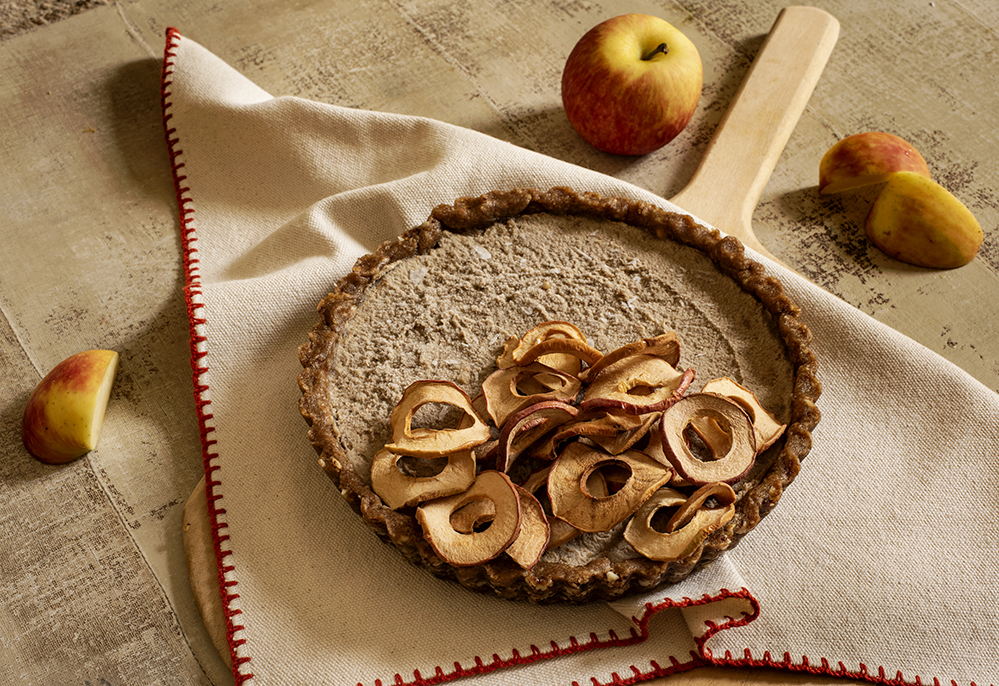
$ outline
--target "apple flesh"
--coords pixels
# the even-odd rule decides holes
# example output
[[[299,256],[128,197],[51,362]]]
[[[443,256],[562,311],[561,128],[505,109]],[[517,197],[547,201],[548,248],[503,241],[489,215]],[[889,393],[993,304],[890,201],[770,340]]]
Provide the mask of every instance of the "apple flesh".
[[[960,267],[974,259],[983,240],[983,233],[979,223],[968,208],[959,200],[939,184],[917,172],[899,172],[892,175],[873,203],[865,222],[865,230],[872,243],[891,257],[913,265],[939,269]]]
[[[592,28],[579,40],[568,57],[562,75],[561,90],[563,105],[569,122],[583,139],[601,151],[623,155],[642,155],[663,147],[685,128],[694,114],[702,91],[703,71],[700,56],[694,44],[676,28],[661,18],[642,14],[628,14],[611,18]]]
[[[925,159],[912,145],[895,135],[882,132],[863,132],[846,137],[829,148],[820,161],[819,170],[819,190],[821,194],[832,194],[887,181],[890,175],[896,172],[913,172],[930,178],[930,173]]]
[[[24,445],[30,454],[40,461],[49,464],[64,464],[80,457],[96,447],[119,362],[118,352],[104,350],[89,350],[74,355],[61,362],[43,378],[30,397],[22,418],[22,436]]]

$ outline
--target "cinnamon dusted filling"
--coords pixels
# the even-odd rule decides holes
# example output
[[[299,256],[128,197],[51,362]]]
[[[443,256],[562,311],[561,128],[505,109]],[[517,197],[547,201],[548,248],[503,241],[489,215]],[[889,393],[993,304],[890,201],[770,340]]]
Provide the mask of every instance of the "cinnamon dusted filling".
[[[819,393],[807,332],[779,285],[742,257],[740,246],[683,218],[642,204],[557,190],[499,193],[437,209],[430,220],[365,259],[319,307],[324,318],[300,352],[303,363],[301,408],[325,469],[368,522],[412,561],[472,588],[542,602],[611,598],[676,581],[732,545],[775,505],[783,488],[795,477],[819,414],[813,404]],[[566,536],[566,528],[552,525],[546,550],[535,565],[527,552],[519,564],[505,553],[481,565],[453,564],[429,543],[416,517],[417,502],[387,504],[371,487],[374,456],[393,441],[390,415],[406,389],[419,380],[446,379],[472,399],[504,355],[517,355],[504,344],[546,321],[570,322],[586,335],[584,342],[521,350],[520,367],[549,362],[553,371],[539,383],[560,387],[559,373],[577,378],[558,361],[577,360],[589,388],[601,374],[584,371],[615,362],[611,355],[596,357],[588,349],[613,352],[675,332],[683,345],[673,369],[697,371],[688,392],[696,394],[707,380],[730,378],[753,391],[777,424],[789,427],[779,438],[751,438],[762,448],[751,469],[734,481],[733,497],[712,495],[707,510],[734,510],[730,518],[702,537],[694,536],[677,559],[652,560],[626,539],[626,520],[601,531]],[[729,452],[734,430],[726,416],[698,412],[677,431],[697,452],[687,469],[688,485],[676,491],[686,498],[696,492],[699,466],[722,462],[713,454]],[[616,450],[633,437],[653,434],[620,406],[622,398],[601,392],[589,400],[588,411],[605,411],[588,426],[560,425],[595,444],[602,440]],[[543,432],[531,423],[539,414],[506,431],[507,458]],[[455,525],[471,532],[497,514],[476,513],[465,502]],[[635,383],[633,395],[652,405],[665,402],[650,384]],[[648,530],[686,530],[697,515],[659,525],[650,514]],[[416,414],[409,425],[441,426],[442,418]],[[527,461],[517,455],[506,467],[512,476]],[[619,489],[612,470],[599,469],[610,474],[611,490]],[[509,408],[508,418],[530,406]],[[572,340],[565,332],[553,339]]]

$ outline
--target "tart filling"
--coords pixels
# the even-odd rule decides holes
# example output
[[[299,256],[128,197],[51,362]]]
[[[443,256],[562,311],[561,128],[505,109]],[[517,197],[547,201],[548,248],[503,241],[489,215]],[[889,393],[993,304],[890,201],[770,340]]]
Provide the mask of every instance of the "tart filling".
[[[679,215],[642,203],[554,189],[498,192],[436,208],[429,220],[363,258],[319,306],[322,319],[301,349],[301,407],[323,467],[365,521],[415,563],[473,589],[540,602],[576,602],[614,598],[677,581],[733,545],[768,512],[797,473],[820,415],[814,403],[820,392],[807,330],[779,284],[744,256],[740,244]],[[520,453],[540,437],[554,435],[544,426],[578,427],[577,413],[601,414],[602,420],[576,429],[574,443],[625,454],[631,443],[659,434],[663,456],[681,486],[650,478],[629,518],[594,532],[552,523],[544,549],[535,537],[486,561],[462,558],[428,537],[420,520],[446,521],[461,537],[494,530],[492,545],[507,549],[517,537],[521,520],[537,518],[530,491],[531,461]],[[466,406],[448,390],[416,405],[400,403],[408,389],[428,380],[446,381],[470,400],[490,385],[515,390],[491,408]],[[718,409],[693,411],[674,427],[658,419],[683,393],[722,397],[741,416],[761,416],[745,425]],[[648,511],[676,506],[712,483],[709,505],[660,526]],[[386,474],[397,481],[420,481],[431,495],[447,503],[420,514],[422,498],[395,487],[372,489]],[[675,386],[628,394],[628,384],[640,385],[657,364],[675,369]],[[752,465],[732,465],[724,457],[739,440],[759,448]],[[419,447],[441,426],[454,427],[438,459]],[[502,511],[462,494],[474,488],[502,494]],[[462,493],[441,495],[436,472],[461,482]],[[486,458],[479,419],[490,419],[494,454]],[[542,372],[529,391],[516,392],[525,368]],[[640,551],[663,549],[652,534],[668,534],[670,555]],[[522,513],[512,535],[507,515],[511,509]],[[394,437],[392,412],[406,415]],[[473,486],[489,470],[507,478],[485,476],[486,486]],[[702,445],[699,456],[684,448],[690,443]],[[451,445],[452,434],[464,436],[462,446]],[[654,431],[644,419],[657,412]],[[542,414],[527,413],[542,401]]]

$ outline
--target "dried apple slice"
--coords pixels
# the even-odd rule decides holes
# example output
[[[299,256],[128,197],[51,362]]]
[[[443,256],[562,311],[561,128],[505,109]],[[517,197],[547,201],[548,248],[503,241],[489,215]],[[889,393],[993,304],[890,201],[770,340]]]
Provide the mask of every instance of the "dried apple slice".
[[[425,502],[417,508],[416,517],[423,530],[424,535],[435,551],[442,559],[455,566],[471,566],[484,563],[500,555],[519,534],[521,526],[521,510],[520,499],[514,485],[506,475],[494,470],[480,472],[470,488],[462,493]],[[474,501],[483,499],[492,501],[495,512],[493,520],[485,530],[466,533],[456,530],[451,520],[452,514]]]
[[[530,348],[523,356],[519,363],[523,366],[536,361],[542,362],[556,355],[560,359],[566,356],[572,357],[591,366],[598,362],[602,357],[602,352],[590,346],[583,340],[568,338],[555,337],[543,341]],[[582,372],[578,372],[573,376],[581,376]]]
[[[717,482],[733,483],[743,477],[753,465],[756,453],[755,434],[749,417],[736,403],[720,395],[699,393],[685,396],[665,411],[661,418],[659,427],[664,455],[680,476],[696,485]],[[729,449],[723,452],[715,447],[711,449],[719,458],[708,462],[699,460],[692,452],[684,434],[693,421],[707,418],[716,421],[731,440]]]
[[[582,532],[564,520],[549,513],[542,506],[549,528],[549,536],[545,551],[554,549],[579,536]],[[524,482],[521,486],[541,502],[537,492],[544,487],[547,495],[547,481],[550,470],[550,466],[534,472]],[[588,492],[596,497],[608,496],[607,485],[600,472],[595,472],[590,476],[586,487]],[[546,496],[546,500],[551,501]]]
[[[549,542],[550,528],[546,515],[539,501],[527,490],[519,486],[515,486],[521,504],[521,527],[517,538],[507,547],[506,552],[519,566],[525,569],[533,568],[547,548]]]
[[[487,499],[476,499],[452,512],[450,519],[451,524],[455,531],[464,534],[471,534],[484,525],[493,521],[496,511],[494,501]]]
[[[603,410],[618,411],[630,414],[639,414],[662,411],[680,397],[693,380],[694,370],[679,371],[663,358],[647,355],[631,355],[604,369],[587,388],[580,406],[584,411]]]
[[[648,439],[640,451],[656,461],[674,470],[673,475],[668,483],[669,486],[676,488],[682,488],[694,485],[677,473],[665,453],[662,442],[662,434],[658,427],[655,427],[647,433]]]
[[[712,460],[718,459],[729,451],[731,447],[731,436],[713,417],[694,417],[691,421],[690,426],[699,441],[707,448],[706,457]],[[693,435],[687,445],[693,444],[695,440]]]
[[[652,412],[639,415],[607,415],[605,420],[609,423],[618,427],[617,433],[613,436],[593,436],[591,440],[602,447],[608,454],[616,455],[630,449],[647,435],[661,416],[661,412]]]
[[[504,347],[503,353],[497,360],[497,368],[506,368],[521,364],[525,353],[539,343],[552,338],[576,339],[585,343],[587,339],[580,329],[571,323],[560,321],[549,321],[538,325],[519,338],[510,338]],[[581,367],[581,361],[578,356],[561,353],[552,353],[538,358],[539,362],[555,369],[575,376],[579,374]]]
[[[511,415],[541,401],[553,400],[572,402],[578,393],[581,385],[577,378],[536,362],[525,366],[517,366],[494,371],[483,381],[482,390],[489,415],[497,426],[503,426]]]
[[[575,441],[563,451],[552,465],[548,480],[548,491],[553,513],[578,529],[589,532],[605,531],[627,518],[654,492],[668,481],[672,474],[672,470],[637,451],[629,451],[613,457],[600,449]],[[588,491],[587,485],[594,472],[612,464],[630,470],[630,476],[617,492],[603,497],[596,497]]]
[[[581,373],[580,378],[585,382],[591,382],[606,368],[630,356],[642,354],[661,358],[674,367],[678,366],[680,355],[680,348],[678,338],[675,332],[671,331],[654,337],[645,338],[625,345],[603,356],[591,366]]]
[[[666,533],[672,533],[686,526],[701,509],[709,498],[713,497],[718,501],[720,509],[731,507],[734,513],[735,492],[729,484],[719,482],[706,484],[695,490],[668,520],[665,527]]]
[[[387,448],[383,448],[373,458],[371,468],[371,489],[379,495],[388,507],[395,509],[411,506],[426,501],[463,492],[471,486],[475,479],[476,464],[474,454],[470,449],[448,454],[442,471],[431,476],[416,477],[405,474],[398,467],[399,460],[405,456],[393,452]]]
[[[711,380],[702,388],[702,392],[722,395],[737,403],[747,414],[753,423],[756,440],[757,453],[761,452],[772,445],[782,434],[786,426],[779,421],[776,417],[765,409],[753,392],[728,377]]]
[[[708,536],[729,521],[734,515],[735,492],[726,484],[710,484],[699,489],[688,498],[678,491],[668,488],[661,489],[651,496],[634,515],[625,529],[624,538],[637,551],[647,558],[658,561],[670,561],[685,558],[694,552]],[[653,519],[662,508],[679,507],[669,519],[662,532],[653,527]],[[709,496],[714,496],[721,506],[717,508],[703,508],[704,502]]]
[[[545,434],[553,431],[578,415],[579,411],[577,407],[558,401],[552,400],[533,404],[509,417],[501,429],[496,457],[496,470],[507,472],[516,459],[530,446],[541,439]]]
[[[422,456],[439,456],[475,447],[488,441],[491,437],[489,427],[477,414],[468,395],[454,383],[447,381],[430,380],[413,382],[404,392],[402,398],[390,415],[391,443],[384,447],[396,454]],[[466,416],[473,419],[471,426],[465,428],[447,429],[412,428],[412,421],[417,409],[429,403],[452,405],[462,410]]]

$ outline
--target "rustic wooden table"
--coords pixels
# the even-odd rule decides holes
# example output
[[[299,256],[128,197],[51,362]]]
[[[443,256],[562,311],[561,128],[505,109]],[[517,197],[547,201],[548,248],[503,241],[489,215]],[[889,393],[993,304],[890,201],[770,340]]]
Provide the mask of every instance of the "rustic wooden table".
[[[340,0],[193,2],[185,0],[124,0],[0,42],[0,99],[5,123],[0,139],[0,362],[0,451],[0,665],[0,683],[225,684],[233,680],[205,628],[189,579],[188,558],[203,570],[196,552],[185,553],[183,525],[200,526],[196,485],[203,476],[192,389],[177,213],[161,123],[159,83],[165,28],[174,25],[269,91],[355,107],[428,116],[481,131],[536,151],[619,177],[668,198],[685,186],[782,6],[770,0],[710,0],[637,2],[464,4],[446,0]],[[753,217],[753,229],[766,250],[814,282],[957,364],[990,388],[999,390],[999,235],[999,121],[999,63],[999,7],[991,0],[819,0],[842,25],[837,45],[772,174]],[[601,154],[581,142],[566,122],[559,100],[560,69],[572,45],[588,27],[624,10],[655,13],[680,26],[699,48],[706,70],[701,108],[680,138],[663,150],[635,160]],[[933,176],[971,208],[987,233],[979,258],[957,271],[932,271],[896,263],[868,245],[862,230],[869,194],[821,198],[816,189],[818,161],[832,142],[864,130],[886,130],[910,140],[927,157]],[[63,468],[46,467],[32,460],[20,445],[20,419],[26,399],[43,374],[68,355],[92,347],[119,351],[122,363],[99,450]],[[766,671],[709,669],[671,677],[669,683],[809,683],[817,678]]]

